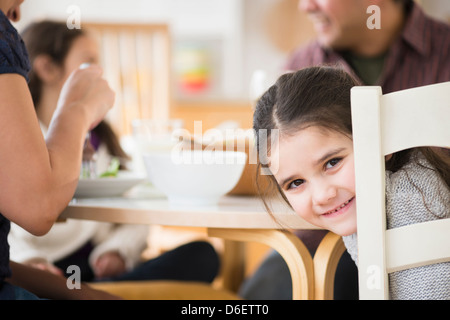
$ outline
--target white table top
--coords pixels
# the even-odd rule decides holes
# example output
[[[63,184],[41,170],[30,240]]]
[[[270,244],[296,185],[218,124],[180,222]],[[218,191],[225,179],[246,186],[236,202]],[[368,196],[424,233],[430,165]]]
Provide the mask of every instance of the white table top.
[[[123,197],[109,198],[92,198],[74,199],[61,215],[61,219],[70,218],[122,223],[153,224],[172,226],[208,227],[217,228],[277,229],[285,228],[290,229],[318,229],[306,222],[297,215],[285,204],[280,201],[273,203],[273,210],[276,215],[278,224],[266,211],[260,198],[249,196],[223,196],[217,206],[195,207],[186,206],[182,208],[171,206],[165,197],[158,192],[146,190],[135,192],[130,192]]]

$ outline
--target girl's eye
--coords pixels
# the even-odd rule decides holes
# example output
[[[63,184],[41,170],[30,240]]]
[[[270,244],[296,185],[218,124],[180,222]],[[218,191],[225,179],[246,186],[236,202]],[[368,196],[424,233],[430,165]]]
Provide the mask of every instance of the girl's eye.
[[[334,167],[342,161],[342,158],[334,158],[330,160],[325,164],[325,168],[327,169],[331,169],[330,168]]]
[[[300,179],[299,179],[292,181],[288,186],[288,190],[290,189],[294,189],[300,186],[304,183],[304,180]]]

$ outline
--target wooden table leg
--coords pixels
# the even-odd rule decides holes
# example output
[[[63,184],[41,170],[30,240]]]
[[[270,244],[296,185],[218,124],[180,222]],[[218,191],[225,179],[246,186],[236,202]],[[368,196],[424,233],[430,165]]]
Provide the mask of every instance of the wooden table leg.
[[[339,236],[331,232],[329,232],[323,239],[317,249],[313,259],[314,265],[315,291],[315,300],[333,300],[334,296],[334,280],[337,266],[342,255],[346,249],[341,236]]]
[[[245,243],[239,241],[229,240],[224,239],[224,246],[223,259],[221,268],[222,282],[222,287],[232,292],[237,293],[244,279],[245,271]]]
[[[267,245],[278,251],[288,265],[291,275],[293,288],[292,295],[295,300],[314,299],[314,283],[313,260],[308,250],[299,238],[290,232],[285,230],[267,229],[234,229],[208,228],[208,235],[212,237],[219,237],[224,239],[248,242],[259,242]]]

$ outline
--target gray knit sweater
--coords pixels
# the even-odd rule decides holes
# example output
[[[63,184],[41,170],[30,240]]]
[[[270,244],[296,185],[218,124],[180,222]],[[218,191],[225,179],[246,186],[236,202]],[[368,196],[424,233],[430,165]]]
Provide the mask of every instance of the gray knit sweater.
[[[417,161],[412,161],[395,173],[386,172],[386,212],[388,229],[444,218],[450,218],[450,192],[442,180],[426,161],[423,156],[419,155]],[[435,300],[450,299],[450,261],[396,272],[389,274],[390,294],[390,299],[415,300]],[[357,233],[342,238],[352,258],[357,262]],[[448,246],[450,244],[444,243],[442,245]]]

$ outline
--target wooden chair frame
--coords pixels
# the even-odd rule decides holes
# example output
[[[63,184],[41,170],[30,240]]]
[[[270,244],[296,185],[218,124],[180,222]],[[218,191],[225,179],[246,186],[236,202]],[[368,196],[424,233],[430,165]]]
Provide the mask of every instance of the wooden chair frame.
[[[136,119],[149,118],[165,120],[169,118],[171,101],[171,34],[168,24],[133,24],[85,23],[81,26],[95,37],[100,45],[101,59],[105,76],[116,93],[116,104],[108,115],[108,119],[119,135],[127,135],[131,133],[131,120]]]
[[[361,299],[389,299],[388,273],[419,266],[450,260],[450,218],[386,230],[385,201],[385,156],[401,150],[421,146],[432,146],[450,148],[450,81],[396,92],[383,95],[380,87],[354,87],[351,92],[353,135],[356,179],[359,283]]]

